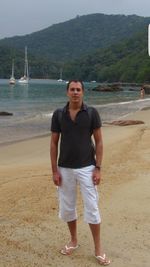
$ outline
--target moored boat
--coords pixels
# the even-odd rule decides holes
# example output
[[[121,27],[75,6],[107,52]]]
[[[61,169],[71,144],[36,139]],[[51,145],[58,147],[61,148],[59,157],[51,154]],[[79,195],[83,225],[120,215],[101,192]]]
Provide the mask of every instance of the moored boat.
[[[16,82],[16,80],[14,76],[14,59],[12,62],[12,72],[11,76],[9,80],[9,84],[14,85]]]
[[[29,75],[28,62],[27,49],[27,45],[25,48],[25,55],[24,70],[24,76],[21,77],[18,81],[19,83],[24,84],[28,84],[29,80]]]
[[[60,76],[58,80],[56,81],[60,82],[63,82],[62,76],[63,70],[61,67],[60,72]]]

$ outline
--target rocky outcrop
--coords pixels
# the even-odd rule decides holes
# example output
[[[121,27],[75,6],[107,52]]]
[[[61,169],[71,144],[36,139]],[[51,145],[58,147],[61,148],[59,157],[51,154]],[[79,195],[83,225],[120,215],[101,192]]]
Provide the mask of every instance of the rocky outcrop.
[[[150,107],[145,107],[141,109],[142,111],[146,110],[150,110]]]
[[[106,124],[121,126],[135,125],[140,124],[144,124],[144,122],[139,120],[119,120],[117,121],[113,121],[109,123],[109,122]]]
[[[13,114],[13,113],[2,111],[0,111],[0,116],[12,116]]]
[[[92,91],[107,92],[115,92],[122,91],[123,90],[120,85],[121,84],[116,83],[118,84],[103,84],[99,85],[91,90],[94,90]]]
[[[150,94],[150,85],[149,84],[145,84],[143,87],[145,91],[145,94]]]

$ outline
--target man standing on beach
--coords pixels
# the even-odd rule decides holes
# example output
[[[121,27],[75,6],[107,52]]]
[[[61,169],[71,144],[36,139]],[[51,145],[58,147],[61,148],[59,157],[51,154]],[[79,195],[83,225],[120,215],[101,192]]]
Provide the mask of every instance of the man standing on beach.
[[[64,255],[70,255],[74,250],[78,248],[77,231],[76,195],[76,189],[77,183],[79,183],[84,203],[84,219],[89,225],[93,238],[95,249],[95,257],[101,265],[109,265],[110,261],[102,251],[100,240],[100,227],[101,219],[98,204],[98,194],[96,186],[100,183],[101,177],[101,168],[103,149],[101,127],[101,121],[97,110],[84,104],[83,100],[84,88],[82,81],[76,80],[72,80],[67,85],[67,94],[69,101],[63,109],[58,109],[54,112],[51,125],[51,138],[50,151],[54,185],[58,186],[59,198],[59,214],[60,218],[67,222],[71,238],[67,245],[60,251]],[[58,144],[61,135],[59,158],[58,155]],[[95,145],[95,149],[91,138],[93,134]]]

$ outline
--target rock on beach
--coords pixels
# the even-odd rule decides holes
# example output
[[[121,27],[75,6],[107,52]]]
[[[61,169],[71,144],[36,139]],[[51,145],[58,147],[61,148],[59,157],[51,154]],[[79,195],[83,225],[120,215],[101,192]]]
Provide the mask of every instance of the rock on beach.
[[[9,112],[4,111],[0,111],[0,116],[12,116],[14,114]]]
[[[140,124],[144,124],[144,122],[139,120],[116,120],[118,121],[113,121],[109,123],[109,122],[106,124],[121,126],[135,125]]]

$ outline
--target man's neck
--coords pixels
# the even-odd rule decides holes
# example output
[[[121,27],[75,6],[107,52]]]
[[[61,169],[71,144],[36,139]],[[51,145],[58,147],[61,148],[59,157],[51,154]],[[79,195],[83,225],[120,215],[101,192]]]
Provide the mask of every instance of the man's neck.
[[[82,103],[83,102],[79,103],[75,103],[69,102],[69,109],[73,110],[77,110],[81,109]]]

